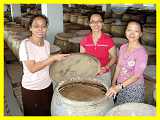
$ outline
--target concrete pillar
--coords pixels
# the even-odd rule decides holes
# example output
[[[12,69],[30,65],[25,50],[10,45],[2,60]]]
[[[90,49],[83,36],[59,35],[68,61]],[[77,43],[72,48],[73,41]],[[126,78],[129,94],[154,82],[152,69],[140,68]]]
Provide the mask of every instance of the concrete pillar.
[[[102,11],[106,13],[107,14],[111,14],[111,5],[109,4],[103,4],[102,7]]]
[[[102,6],[102,11],[106,12],[107,8],[106,6],[108,5],[104,4]]]
[[[49,23],[47,35],[47,37],[46,37],[48,41],[52,44],[53,44],[55,37],[56,34],[62,32],[63,32],[63,8],[62,4],[42,4],[41,6],[42,14],[43,14],[48,17]]]
[[[20,17],[21,15],[21,8],[20,4],[12,4],[10,5],[11,9],[11,13],[12,19],[13,21],[15,17]]]
[[[107,13],[111,13],[111,4],[107,4],[106,7],[106,11]]]

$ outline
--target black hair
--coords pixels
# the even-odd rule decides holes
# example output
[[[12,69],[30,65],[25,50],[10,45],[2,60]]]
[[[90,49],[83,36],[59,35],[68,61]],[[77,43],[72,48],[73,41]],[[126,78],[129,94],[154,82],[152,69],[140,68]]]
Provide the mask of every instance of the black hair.
[[[35,19],[38,17],[39,17],[45,20],[47,27],[49,23],[47,16],[46,18],[46,16],[41,14],[36,14],[38,15],[33,15],[30,20],[29,25],[29,27],[31,27],[34,20]]]
[[[126,29],[127,29],[128,24],[132,22],[134,22],[138,24],[140,27],[142,33],[143,31],[143,26],[141,22],[137,20],[131,20],[127,22]],[[140,36],[139,43],[142,44],[142,41]]]
[[[104,20],[104,12],[94,12],[90,13],[88,17],[89,21],[90,21],[91,16],[96,14],[101,16],[103,22]]]
[[[132,22],[134,22],[138,24],[139,24],[141,31],[142,33],[143,31],[143,26],[141,22],[137,20],[131,20],[127,22],[127,24],[126,29],[128,25],[128,24]]]

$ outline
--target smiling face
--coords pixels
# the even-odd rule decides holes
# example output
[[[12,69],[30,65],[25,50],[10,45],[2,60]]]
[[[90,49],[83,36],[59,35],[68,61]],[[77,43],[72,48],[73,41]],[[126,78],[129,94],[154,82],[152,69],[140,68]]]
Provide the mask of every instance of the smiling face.
[[[45,37],[47,30],[47,25],[45,19],[44,19],[40,17],[36,17],[33,21],[31,25],[30,30],[32,32],[32,36],[34,36],[38,38],[42,38]]]
[[[102,17],[98,14],[93,14],[90,19],[90,24],[89,24],[92,30],[92,32],[100,32],[102,29],[103,22]]]
[[[142,32],[140,24],[135,22],[130,22],[128,25],[125,33],[127,38],[129,41],[130,42],[139,42],[139,38],[142,36]]]

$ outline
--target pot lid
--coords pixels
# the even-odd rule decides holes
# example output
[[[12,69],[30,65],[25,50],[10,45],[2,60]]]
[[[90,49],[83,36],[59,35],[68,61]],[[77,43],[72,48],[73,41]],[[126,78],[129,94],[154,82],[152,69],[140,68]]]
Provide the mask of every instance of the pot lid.
[[[86,54],[78,53],[74,53],[70,55],[65,59],[61,61],[55,63],[50,66],[50,75],[52,79],[58,82],[66,80],[70,80],[74,79],[74,80],[78,79],[87,78],[94,78],[96,75],[100,70],[100,64],[98,60],[96,58]]]

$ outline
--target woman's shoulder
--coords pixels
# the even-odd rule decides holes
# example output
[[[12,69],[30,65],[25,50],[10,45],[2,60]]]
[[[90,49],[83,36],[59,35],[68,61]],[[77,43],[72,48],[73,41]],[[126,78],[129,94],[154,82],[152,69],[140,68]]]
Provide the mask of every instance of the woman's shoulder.
[[[107,39],[112,39],[112,36],[108,33],[106,33],[102,32],[102,37],[109,38]]]
[[[83,39],[90,39],[92,37],[92,33],[91,32],[87,34]]]
[[[109,44],[114,44],[114,42],[112,38],[112,36],[107,33],[102,32],[101,37],[100,39],[102,43],[108,44],[111,45]]]
[[[88,39],[89,41],[92,37],[92,35],[93,34],[89,33],[84,37],[83,37],[81,41],[80,42],[80,43],[84,43],[88,42]]]
[[[44,41],[46,44],[50,44],[48,40],[44,40]]]
[[[20,44],[20,45],[24,45],[25,43],[29,41],[29,38],[25,38],[27,39],[22,40]]]
[[[140,49],[137,50],[138,53],[140,53],[140,52],[144,54],[147,54],[147,52],[146,48],[142,45],[141,45]]]
[[[49,41],[45,40],[44,41],[45,45],[49,46],[47,45],[51,46],[50,45]]]
[[[120,49],[125,49],[128,45],[128,43],[124,43],[126,44],[122,44],[120,47]]]
[[[144,46],[142,45],[138,47],[132,52],[132,55],[136,57],[136,58],[140,58],[139,57],[141,58],[142,57],[147,57],[148,55],[146,50]]]

